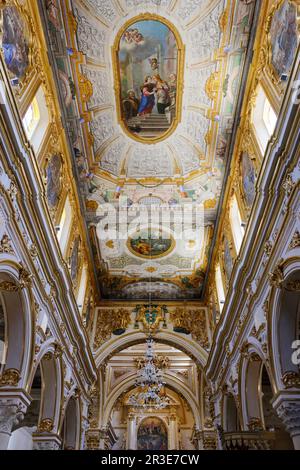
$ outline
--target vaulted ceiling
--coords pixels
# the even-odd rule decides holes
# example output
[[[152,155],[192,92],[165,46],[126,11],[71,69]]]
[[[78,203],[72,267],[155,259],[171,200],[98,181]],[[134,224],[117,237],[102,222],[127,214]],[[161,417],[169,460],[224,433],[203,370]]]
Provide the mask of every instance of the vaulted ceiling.
[[[62,2],[48,2],[47,16],[48,34],[55,71],[60,89],[65,118],[74,152],[74,167],[90,240],[96,275],[103,298],[117,299],[147,299],[150,291],[155,299],[201,299],[205,277],[209,269],[209,260],[227,163],[230,156],[228,152],[239,93],[241,88],[244,64],[253,18],[254,2],[250,0],[69,0]],[[178,97],[176,113],[178,120],[169,133],[161,133],[158,138],[146,141],[136,133],[130,133],[120,118],[121,107],[117,69],[119,65],[114,50],[117,39],[131,22],[150,21],[151,17],[166,22],[184,48],[181,58],[183,66],[177,68],[177,83]],[[184,222],[182,226],[185,237],[179,236],[179,227],[176,223],[176,214],[191,213],[197,208],[203,208],[204,216],[197,217],[190,226]],[[116,234],[124,233],[123,218],[128,215],[129,232],[121,237],[109,231],[109,222],[116,218]],[[150,226],[151,237],[158,236],[158,241],[146,240]],[[140,232],[134,224],[135,217],[140,217]],[[166,220],[157,219],[160,210]],[[179,100],[179,89],[183,93]],[[136,231],[140,237],[135,240]]]

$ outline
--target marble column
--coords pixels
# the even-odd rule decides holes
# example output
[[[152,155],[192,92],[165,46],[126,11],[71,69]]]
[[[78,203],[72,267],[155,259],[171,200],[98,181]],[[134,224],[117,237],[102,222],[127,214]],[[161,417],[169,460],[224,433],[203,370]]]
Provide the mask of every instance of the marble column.
[[[282,396],[281,396],[273,402],[273,406],[276,410],[277,414],[282,421],[286,429],[289,433],[293,441],[294,446],[295,450],[300,450],[300,402],[299,391],[298,394],[298,398],[294,397],[294,399]]]
[[[136,421],[136,417],[133,413],[129,413],[128,418],[127,437],[127,449],[130,450],[136,450],[137,444],[137,438]]]
[[[30,396],[25,392],[21,390],[1,390],[0,397],[0,450],[7,450],[9,442],[14,426],[19,424],[23,419],[31,400]]]

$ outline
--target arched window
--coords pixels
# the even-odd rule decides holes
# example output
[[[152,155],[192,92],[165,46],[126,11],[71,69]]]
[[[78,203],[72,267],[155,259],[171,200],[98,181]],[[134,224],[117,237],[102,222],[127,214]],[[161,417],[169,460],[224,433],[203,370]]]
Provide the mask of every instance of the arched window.
[[[215,275],[215,279],[217,291],[218,300],[220,311],[221,312],[223,308],[225,301],[225,295],[222,277],[221,270],[219,265],[217,265]]]
[[[31,139],[36,129],[41,117],[40,115],[40,111],[38,103],[36,96],[27,110],[25,115],[23,119],[23,124],[28,138]]]
[[[275,129],[278,117],[265,93],[265,92],[262,86],[259,86],[258,89],[256,102],[252,118],[256,136],[261,149],[262,154],[264,155],[269,141],[273,134]]]
[[[72,222],[72,210],[70,202],[69,197],[67,197],[63,211],[61,217],[59,225],[57,228],[57,236],[61,249],[63,255],[64,255],[66,250],[70,233]]]
[[[49,115],[44,93],[42,87],[40,87],[37,92],[31,103],[27,109],[22,119],[24,128],[27,136],[33,147],[35,152],[38,152],[40,147],[42,143],[50,122],[49,119]]]
[[[244,229],[238,204],[237,200],[235,195],[234,195],[231,202],[230,209],[230,221],[235,247],[237,254],[239,253],[242,243],[244,237],[245,229]]]
[[[85,265],[82,270],[77,298],[77,302],[79,310],[82,313],[83,310],[85,297],[87,285],[87,268]]]

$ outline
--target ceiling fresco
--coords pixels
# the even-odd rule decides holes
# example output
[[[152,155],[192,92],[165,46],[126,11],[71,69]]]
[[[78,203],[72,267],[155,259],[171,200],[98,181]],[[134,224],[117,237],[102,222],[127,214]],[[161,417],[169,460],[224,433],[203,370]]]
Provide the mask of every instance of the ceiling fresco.
[[[45,0],[45,14],[56,73],[65,107],[65,115],[73,148],[79,188],[83,202],[93,258],[102,298],[119,299],[143,299],[149,296],[166,299],[198,299],[202,295],[223,183],[228,150],[252,21],[254,1],[208,0],[69,0],[62,2]],[[193,214],[192,219],[184,219],[186,214]]]

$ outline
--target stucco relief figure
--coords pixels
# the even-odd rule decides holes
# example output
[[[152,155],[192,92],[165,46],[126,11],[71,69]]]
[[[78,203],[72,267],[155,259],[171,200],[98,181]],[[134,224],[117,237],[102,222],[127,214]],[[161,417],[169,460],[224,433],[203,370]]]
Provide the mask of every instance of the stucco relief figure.
[[[29,64],[29,42],[27,28],[26,24],[16,8],[12,6],[13,7],[7,7],[3,9],[2,18],[2,45],[5,63],[9,71],[17,78],[21,78],[24,76]]]
[[[126,129],[132,134],[144,139],[155,139],[167,133],[172,126],[177,114],[177,84],[179,57],[179,51],[174,32],[163,22],[149,19],[136,22],[126,29],[122,34],[117,47],[116,64],[116,71],[119,78],[121,119]]]

